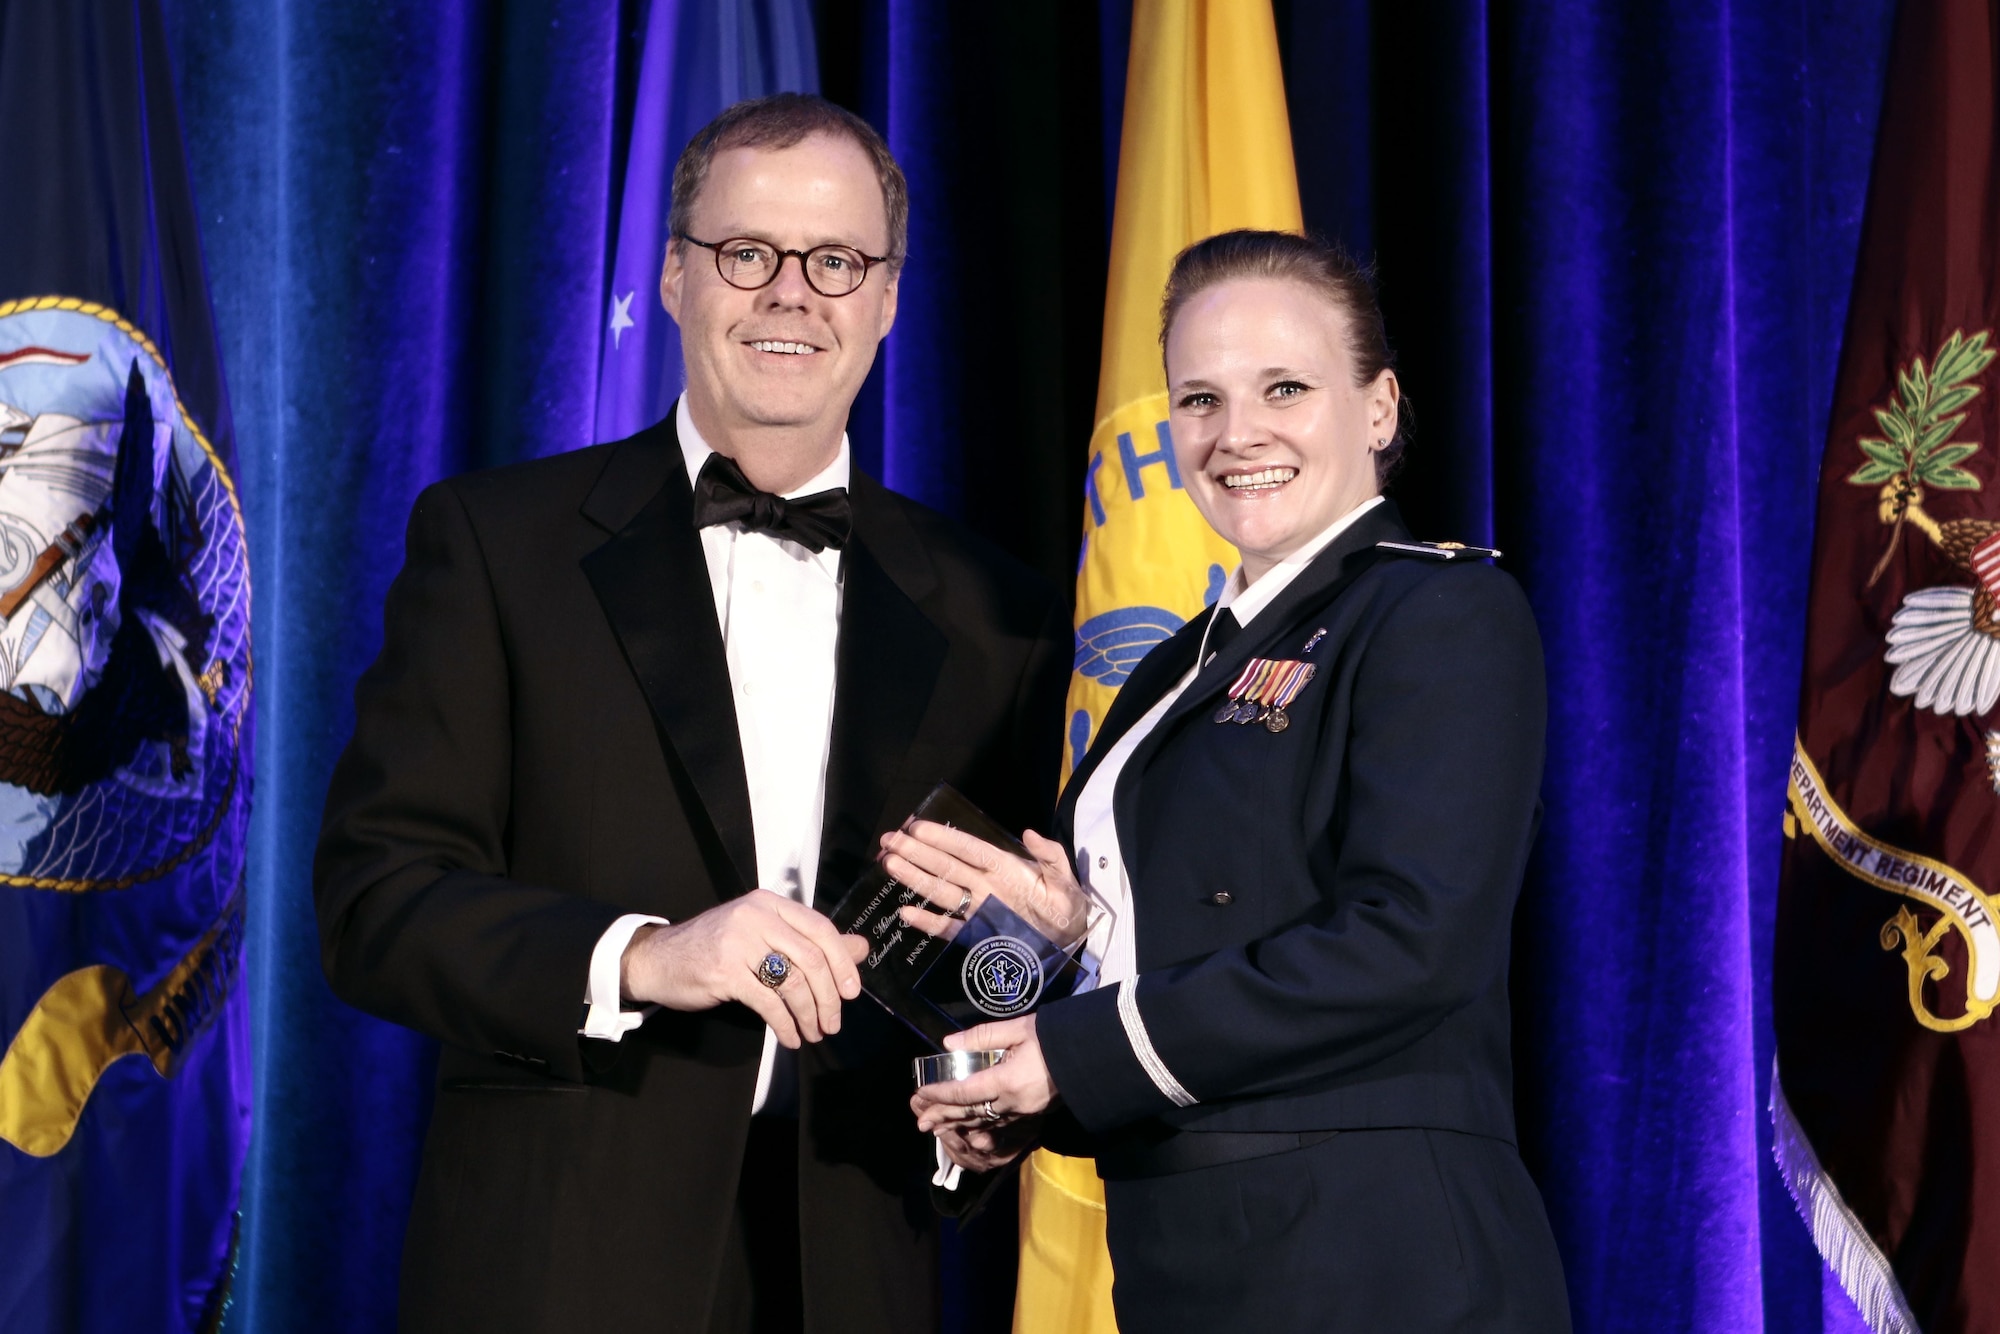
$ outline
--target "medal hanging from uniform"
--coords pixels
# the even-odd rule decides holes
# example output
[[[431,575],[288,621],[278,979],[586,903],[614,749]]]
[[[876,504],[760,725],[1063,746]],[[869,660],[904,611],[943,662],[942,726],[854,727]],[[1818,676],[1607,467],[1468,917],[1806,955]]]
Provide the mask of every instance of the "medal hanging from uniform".
[[[1297,660],[1251,659],[1229,688],[1227,700],[1213,717],[1217,725],[1232,722],[1243,725],[1262,722],[1266,730],[1274,734],[1287,729],[1290,721],[1286,709],[1315,674],[1315,665]]]

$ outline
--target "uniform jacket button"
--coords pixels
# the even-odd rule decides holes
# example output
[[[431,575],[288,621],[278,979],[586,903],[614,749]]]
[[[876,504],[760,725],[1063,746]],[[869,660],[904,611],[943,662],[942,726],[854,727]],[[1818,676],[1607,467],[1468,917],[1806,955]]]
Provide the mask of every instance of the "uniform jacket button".
[[[1226,891],[1218,891],[1211,896],[1210,902],[1219,906],[1227,906],[1233,902],[1233,895]]]

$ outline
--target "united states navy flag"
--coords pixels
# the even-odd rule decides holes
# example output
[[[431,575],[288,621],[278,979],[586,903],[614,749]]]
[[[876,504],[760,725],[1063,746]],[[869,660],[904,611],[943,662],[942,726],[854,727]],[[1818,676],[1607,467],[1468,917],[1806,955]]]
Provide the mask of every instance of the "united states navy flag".
[[[251,689],[246,545],[223,385],[157,0],[0,0],[0,141],[6,144],[8,204],[0,210],[0,1220],[0,1327],[13,1332],[214,1329],[227,1299],[240,1171],[249,1127],[248,1033],[240,986]]]

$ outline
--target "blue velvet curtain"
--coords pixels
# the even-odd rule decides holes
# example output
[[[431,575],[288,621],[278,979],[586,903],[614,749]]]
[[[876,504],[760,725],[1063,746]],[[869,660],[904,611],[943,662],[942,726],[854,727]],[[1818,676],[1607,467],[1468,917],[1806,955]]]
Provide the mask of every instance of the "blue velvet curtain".
[[[1851,1327],[1768,1163],[1768,960],[1783,775],[1797,682],[1810,509],[1872,145],[1893,0],[1689,0],[1671,5],[1546,0],[1411,7],[1384,0],[1277,0],[1308,223],[1377,255],[1420,433],[1398,495],[1422,536],[1496,541],[1532,595],[1548,647],[1553,711],[1544,833],[1517,928],[1518,1076],[1523,1139],[1563,1243],[1579,1330],[1832,1331]],[[410,499],[434,476],[586,443],[592,431],[607,269],[646,4],[171,0],[177,74],[237,424],[255,559],[260,678],[250,945],[258,1096],[234,1329],[359,1332],[390,1327],[402,1222],[428,1108],[426,1044],[333,1002],[320,976],[307,887],[323,782],[348,726],[351,682],[372,653]],[[855,418],[856,453],[892,483],[965,516],[1055,573],[1073,558],[1078,462],[1087,433],[1126,6],[1101,0],[1097,23],[1053,2],[969,7],[942,0],[819,0],[821,85],[886,128],[910,173],[917,206],[901,324]],[[1020,247],[1021,290],[967,278],[997,237]]]
[[[1426,363],[1490,375],[1491,400],[1440,401],[1450,468],[1477,477],[1480,453],[1490,458],[1495,534],[1532,596],[1547,644],[1552,702],[1546,824],[1518,932],[1523,1128],[1565,1249],[1580,1326],[1595,1330],[1813,1330],[1821,1271],[1770,1163],[1769,961],[1786,760],[1793,728],[1813,499],[1879,104],[1892,7],[1876,2],[1801,6],[1692,0],[1667,6],[1536,6],[1454,46],[1465,91],[1484,55],[1488,110],[1440,97],[1436,128],[1471,145],[1453,163],[1467,184],[1487,175],[1484,219],[1473,188],[1458,213],[1445,191],[1418,192],[1458,218],[1431,261],[1456,291],[1459,317],[1420,321]],[[1477,528],[1477,487],[1446,500],[1433,482],[1425,502],[1456,524]],[[1853,1312],[1836,1291],[1824,1323],[1847,1328]],[[1383,229],[1383,251],[1416,268]]]
[[[391,1329],[403,1222],[429,1108],[430,1044],[335,1002],[320,975],[308,869],[326,778],[351,721],[351,685],[379,644],[381,599],[401,559],[403,525],[417,490],[447,473],[588,443],[593,412],[621,72],[632,16],[611,4],[281,3],[224,0],[169,5],[190,158],[238,428],[253,554],[260,704],[247,966],[254,1007],[255,1127],[245,1182],[245,1222],[232,1329],[363,1332]]]

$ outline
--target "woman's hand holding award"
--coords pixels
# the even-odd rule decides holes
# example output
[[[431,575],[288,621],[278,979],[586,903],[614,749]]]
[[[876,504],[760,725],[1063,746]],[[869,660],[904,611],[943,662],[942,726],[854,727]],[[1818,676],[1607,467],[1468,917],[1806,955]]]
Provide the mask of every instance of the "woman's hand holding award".
[[[1083,944],[1109,920],[1107,907],[1077,886],[1058,845],[1037,838],[1038,857],[947,784],[937,786],[898,833],[886,835],[884,855],[863,874],[831,914],[837,929],[866,939],[870,951],[859,967],[865,992],[942,1052],[948,1036],[975,1025],[1028,1015],[1041,1003],[1071,994],[1088,971]]]
[[[1102,918],[1091,911],[1096,902],[1079,886],[1060,845],[1029,830],[1023,842],[1000,846],[928,816],[911,820],[903,830],[883,835],[884,867],[898,881],[918,891],[927,907],[912,902],[898,909],[903,921],[933,935],[954,941],[961,927],[990,899],[998,898],[1010,911],[1049,940],[1068,950],[1080,943]]]
[[[948,785],[939,784],[899,831],[884,836],[882,858],[856,883],[831,915],[840,932],[862,936],[871,948],[859,968],[864,991],[945,1055],[917,1061],[918,1111],[957,1161],[978,1168],[996,1166],[1020,1152],[1003,1127],[1044,1111],[1055,1094],[1033,1043],[1033,1012],[1041,1003],[1071,995],[1095,970],[1084,946],[1109,930],[1110,909],[1078,884],[1060,845],[1030,833],[1024,846]],[[953,1096],[989,1085],[997,1095],[964,1105]],[[990,1039],[991,1050],[973,1050],[966,1038]]]

